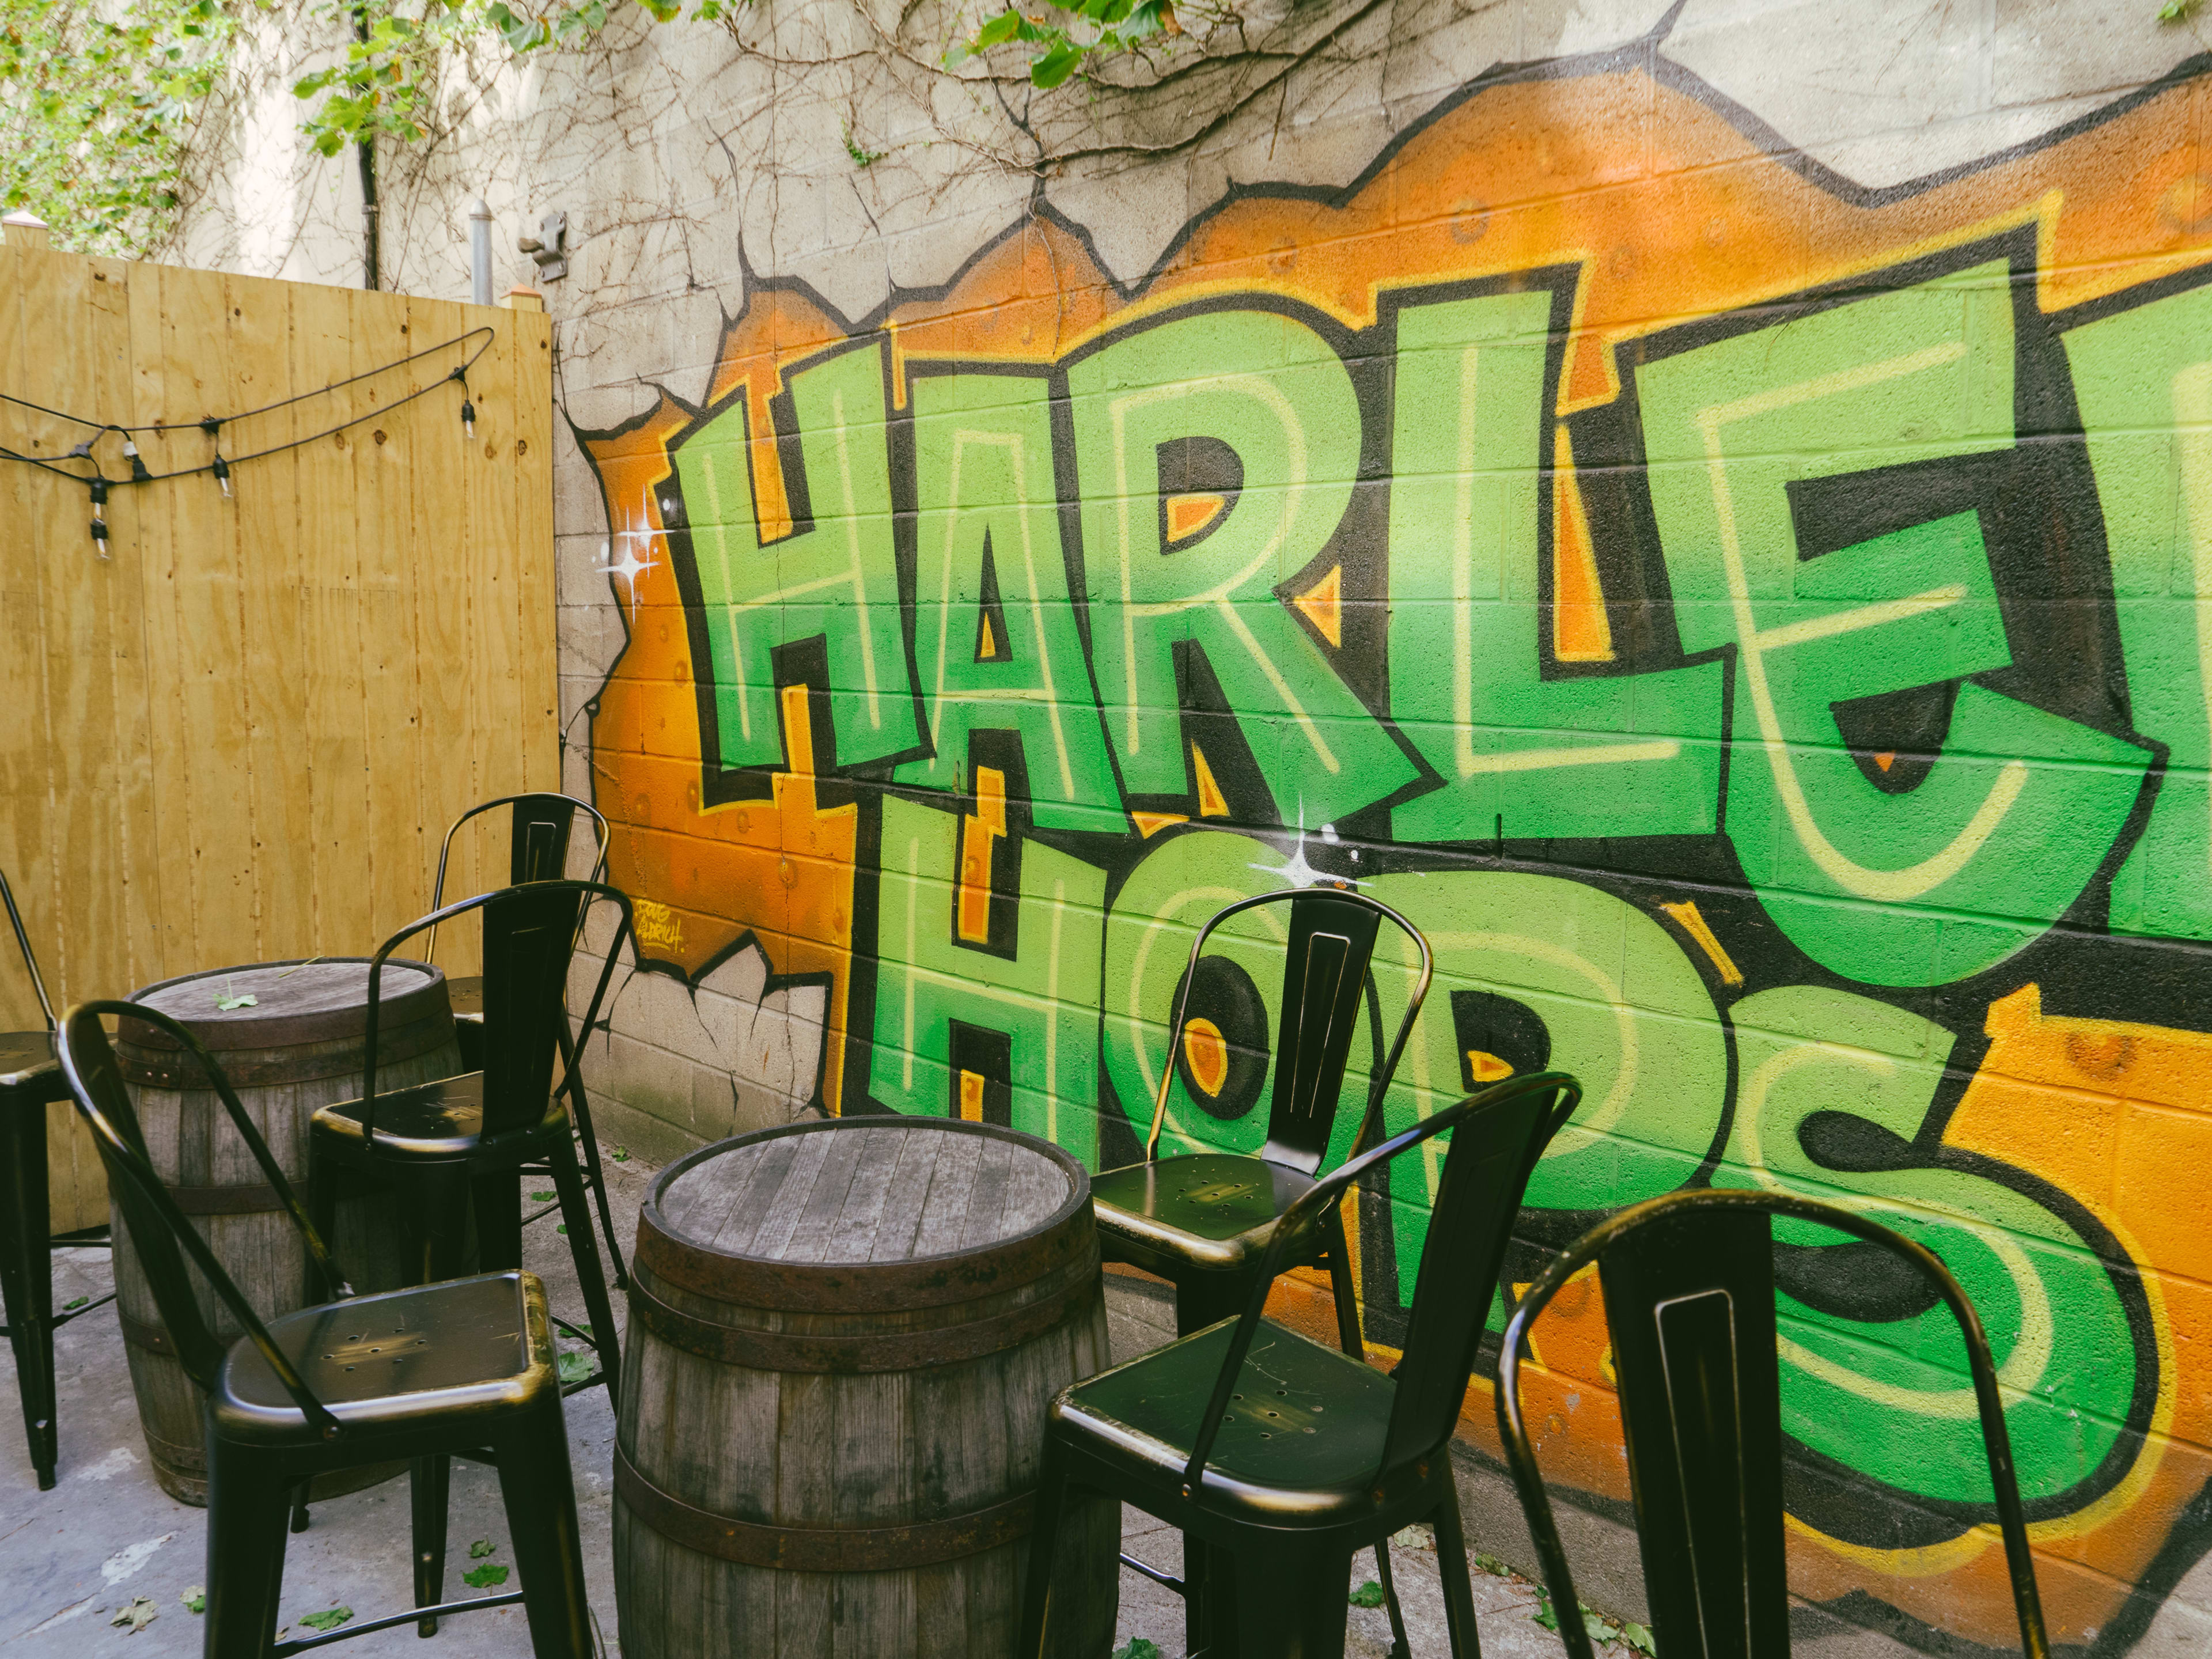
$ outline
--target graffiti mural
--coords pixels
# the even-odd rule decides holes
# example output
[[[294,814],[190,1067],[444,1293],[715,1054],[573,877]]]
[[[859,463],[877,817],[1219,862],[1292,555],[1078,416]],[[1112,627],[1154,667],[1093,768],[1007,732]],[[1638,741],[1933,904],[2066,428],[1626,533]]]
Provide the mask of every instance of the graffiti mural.
[[[818,1107],[983,1116],[1048,1135],[1097,1166],[1133,1158],[1165,1066],[1171,1147],[1256,1146],[1279,939],[1267,911],[1222,938],[1193,991],[1205,1038],[1169,1056],[1163,1027],[1193,928],[1227,901],[1319,875],[1357,882],[1425,930],[1439,973],[1387,1104],[1395,1126],[1514,1069],[1571,1068],[1589,1102],[1535,1176],[1510,1279],[1610,1209],[1688,1185],[1763,1185],[1844,1202],[1926,1242],[1964,1280],[1993,1333],[2055,1629],[2075,1650],[2124,1652],[2212,1538],[2212,1240],[2197,1181],[2212,1155],[2212,174],[2199,142],[2212,92],[2201,64],[2023,150],[1905,188],[1864,191],[1800,155],[1645,46],[1496,75],[1444,102],[1344,191],[1247,187],[1191,222],[1153,272],[1124,284],[1042,204],[946,285],[848,320],[799,284],[754,277],[711,376],[618,430],[581,434],[629,560],[613,584],[629,642],[591,709],[599,804],[616,822],[613,878],[655,906],[643,963],[694,981],[741,948],[826,991]],[[2004,1645],[2011,1619],[1960,1345],[1940,1308],[1851,1242],[1781,1230],[1792,1562],[1803,1592],[1900,1629]],[[1601,1507],[1625,1496],[1598,1301],[1567,1296],[1537,1332],[1532,1402],[1553,1465]],[[1360,1206],[1359,1277],[1377,1343],[1397,1332],[1435,1168],[1409,1162]],[[1374,1025],[1395,1027],[1415,963],[1387,942],[1376,961]],[[1465,1432],[1486,1445],[1489,1384],[1478,1380]]]

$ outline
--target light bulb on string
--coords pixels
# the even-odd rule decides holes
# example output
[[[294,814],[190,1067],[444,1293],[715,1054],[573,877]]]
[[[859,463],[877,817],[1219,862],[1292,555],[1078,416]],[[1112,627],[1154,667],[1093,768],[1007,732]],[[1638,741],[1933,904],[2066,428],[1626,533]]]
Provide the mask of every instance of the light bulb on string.
[[[218,483],[224,499],[234,499],[233,489],[230,482],[231,468],[224,458],[218,454],[211,461],[210,471]]]
[[[473,441],[476,411],[470,397],[465,367],[454,368],[449,378],[461,385],[465,395],[460,411],[466,439]]]
[[[88,485],[93,511],[90,529],[99,559],[109,559],[109,532],[101,513],[108,498],[108,481],[102,477],[94,477]]]

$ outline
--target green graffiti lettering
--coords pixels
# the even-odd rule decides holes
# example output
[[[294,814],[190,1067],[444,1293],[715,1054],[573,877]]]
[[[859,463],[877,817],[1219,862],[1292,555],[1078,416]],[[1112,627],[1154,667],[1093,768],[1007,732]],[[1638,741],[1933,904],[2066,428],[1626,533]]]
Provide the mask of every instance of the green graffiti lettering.
[[[1507,836],[1536,837],[1709,833],[1716,827],[1723,665],[1714,662],[1644,675],[1545,680],[1540,678],[1538,514],[1547,423],[1542,401],[1551,296],[1541,290],[1407,307],[1397,314],[1390,546],[1392,706],[1401,727],[1446,781],[1445,787],[1394,810],[1393,832],[1400,840],[1445,841]]]
[[[1011,1042],[1012,1127],[1047,1138],[1095,1167],[1097,1155],[1096,1030],[1104,872],[1034,842],[1022,848],[1017,954],[1012,959],[957,942],[952,919],[953,884],[958,872],[959,818],[938,809],[891,797],[884,801],[874,1021],[868,1087],[875,1099],[903,1112],[942,1116],[957,1110],[957,1082],[952,1074],[954,1021],[1004,1034]]]
[[[2212,938],[2212,289],[2199,288],[2089,323],[2063,336],[2105,520],[2134,726],[2169,745],[2168,762],[2148,823],[2114,883],[2110,923],[2118,930],[2175,938]]]
[[[1092,647],[1109,737],[1117,748],[1126,786],[1133,794],[1182,794],[1188,792],[1174,647],[1185,639],[1202,647],[1285,822],[1327,823],[1389,795],[1418,775],[1274,591],[1310,563],[1336,533],[1349,504],[1361,449],[1360,412],[1347,371],[1328,343],[1303,323],[1257,311],[1218,311],[1177,318],[1119,338],[1069,369],[1085,556],[1094,599]],[[1170,553],[1162,536],[1162,447],[1194,437],[1225,443],[1242,465],[1241,488],[1211,532]]]
[[[782,756],[771,652],[780,645],[825,636],[838,763],[849,767],[912,749],[919,744],[899,610],[881,346],[845,350],[791,376],[790,391],[797,417],[812,527],[765,545],[761,541],[744,404],[739,398],[673,453],[684,495],[712,661],[720,763],[726,768],[775,764]]]
[[[1612,895],[1569,878],[1516,872],[1465,871],[1379,877],[1364,890],[1419,922],[1439,968],[1385,1103],[1386,1127],[1395,1133],[1459,1098],[1485,1078],[1470,1055],[1489,1031],[1509,1027],[1530,1032],[1535,1052],[1480,1052],[1520,1071],[1540,1063],[1580,1079],[1585,1102],[1537,1168],[1524,1200],[1530,1208],[1585,1212],[1614,1209],[1676,1189],[1694,1175],[1717,1136],[1728,1088],[1728,1052],[1711,997],[1695,966],[1658,921]],[[1409,1297],[1443,1154],[1401,1160],[1392,1179],[1401,1293]],[[1394,1030],[1416,982],[1419,957],[1410,942],[1387,927],[1379,939],[1374,969],[1384,1030]],[[1372,1066],[1357,1048],[1352,1071],[1364,1099]]]
[[[2148,757],[2136,747],[1968,681],[1959,687],[1944,752],[1915,789],[1888,794],[1870,782],[1840,742],[1832,704],[1997,669],[2010,661],[1977,522],[1958,516],[1802,561],[1786,487],[1791,481],[2008,447],[2013,441],[2013,329],[2006,268],[1993,264],[1694,348],[1638,368],[1650,491],[1686,649],[1735,644],[1739,662],[1726,827],[1752,884],[1790,939],[1826,968],[1872,984],[1927,985],[1962,978],[2001,961],[2041,933],[2081,892],[2130,811]]]
[[[1117,796],[1070,599],[1055,496],[1048,382],[1037,376],[972,374],[917,376],[912,383],[918,513],[915,650],[934,757],[901,765],[893,775],[901,782],[946,792],[962,789],[971,729],[1009,729],[1020,733],[1036,823],[1056,830],[1118,831],[1127,826],[1120,812],[1101,810]]]
[[[1983,1172],[1945,1166],[1921,1149],[1923,1122],[1954,1042],[1950,1033],[1916,1015],[1838,988],[1791,986],[1756,994],[1735,1005],[1740,1082],[1729,1143],[1713,1185],[1790,1192],[1838,1204],[1900,1231],[1936,1252],[1960,1280],[1985,1324],[2009,1401],[2007,1416],[2024,1498],[2059,1493],[2090,1478],[2119,1436],[2135,1384],[2134,1343],[2111,1276],[2081,1237],[2049,1209]],[[1783,1219],[1775,1229],[1784,1284],[1783,1405],[1786,1431],[1802,1443],[1905,1492],[1948,1501],[1988,1503],[1992,1497],[1962,1340],[1948,1308],[1901,1287],[1893,1306],[1870,1303],[1867,1249],[1832,1230]]]
[[[1148,853],[1121,889],[1106,926],[1103,984],[1114,989],[1103,1002],[1104,1066],[1120,1106],[1140,1143],[1151,1127],[1175,998],[1197,930],[1228,903],[1282,886],[1279,857],[1267,842],[1228,831],[1192,831],[1168,836]],[[1244,1028],[1224,1030],[1225,1041],[1265,1055],[1276,1037],[1287,921],[1286,907],[1265,905],[1225,925],[1209,943],[1208,952],[1242,969],[1258,994],[1259,1005]],[[1194,1101],[1180,1074],[1170,1086],[1161,1156],[1212,1150],[1256,1154],[1266,1138],[1267,1093],[1232,1119],[1214,1115],[1208,1103]],[[1357,1126],[1340,1123],[1332,1157],[1341,1157]]]

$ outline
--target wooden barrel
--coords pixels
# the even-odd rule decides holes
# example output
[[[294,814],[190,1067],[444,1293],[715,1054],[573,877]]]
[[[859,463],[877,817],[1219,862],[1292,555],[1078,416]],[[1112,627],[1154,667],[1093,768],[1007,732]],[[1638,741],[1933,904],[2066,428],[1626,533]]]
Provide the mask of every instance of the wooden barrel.
[[[368,958],[327,958],[305,963],[276,963],[185,976],[144,988],[131,998],[183,1022],[212,1052],[284,1171],[306,1200],[310,1120],[317,1107],[360,1096],[365,1057]],[[252,1305],[265,1320],[308,1302],[307,1257],[295,1227],[192,1058],[157,1027],[125,1018],[115,1044],[155,1167]],[[160,1485],[177,1499],[202,1506],[207,1501],[201,1390],[185,1375],[129,1238],[121,1210],[111,1205],[118,1316],[145,1438]],[[434,965],[387,960],[380,983],[379,1092],[454,1074],[461,1068],[442,972]],[[388,1289],[413,1282],[395,1195],[383,1192],[342,1202],[332,1249],[358,1291]],[[326,1478],[314,1487],[317,1497],[359,1488],[399,1471],[396,1464]],[[226,1309],[204,1289],[201,1305],[213,1331],[226,1340],[241,1334]],[[216,999],[249,995],[254,1006],[220,1008]]]
[[[621,1645],[627,1659],[699,1659],[827,1655],[834,1650],[882,1659],[981,1659],[1013,1653],[1048,1404],[1056,1391],[1108,1364],[1108,1328],[1088,1178],[1079,1164],[1050,1144],[994,1126],[939,1119],[872,1115],[775,1128],[711,1146],[672,1164],[653,1182],[640,1218],[615,1461],[614,1544]],[[1055,1576],[1056,1659],[1105,1659],[1115,1632],[1119,1505],[1093,1498],[1071,1507]]]

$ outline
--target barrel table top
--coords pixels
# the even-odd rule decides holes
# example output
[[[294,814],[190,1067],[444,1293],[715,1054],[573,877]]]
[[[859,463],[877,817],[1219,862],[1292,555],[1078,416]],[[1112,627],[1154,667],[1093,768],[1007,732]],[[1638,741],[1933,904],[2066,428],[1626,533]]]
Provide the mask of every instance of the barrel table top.
[[[767,1308],[906,1309],[948,1304],[1034,1279],[1080,1255],[1093,1238],[1088,1173],[1070,1155],[1045,1141],[999,1127],[944,1119],[870,1115],[768,1129],[701,1149],[669,1167],[655,1182],[641,1217],[640,1260],[658,1276],[690,1289]]]
[[[207,970],[155,983],[133,993],[130,999],[185,1024],[209,1048],[276,1047],[365,1035],[370,958],[327,957],[258,963]],[[397,1027],[448,1009],[442,970],[432,964],[394,957],[386,961],[380,976],[380,1025]],[[149,1025],[134,1024],[124,1035],[143,1046],[175,1047],[167,1033]],[[246,996],[253,1001],[227,1008],[221,1003]]]

